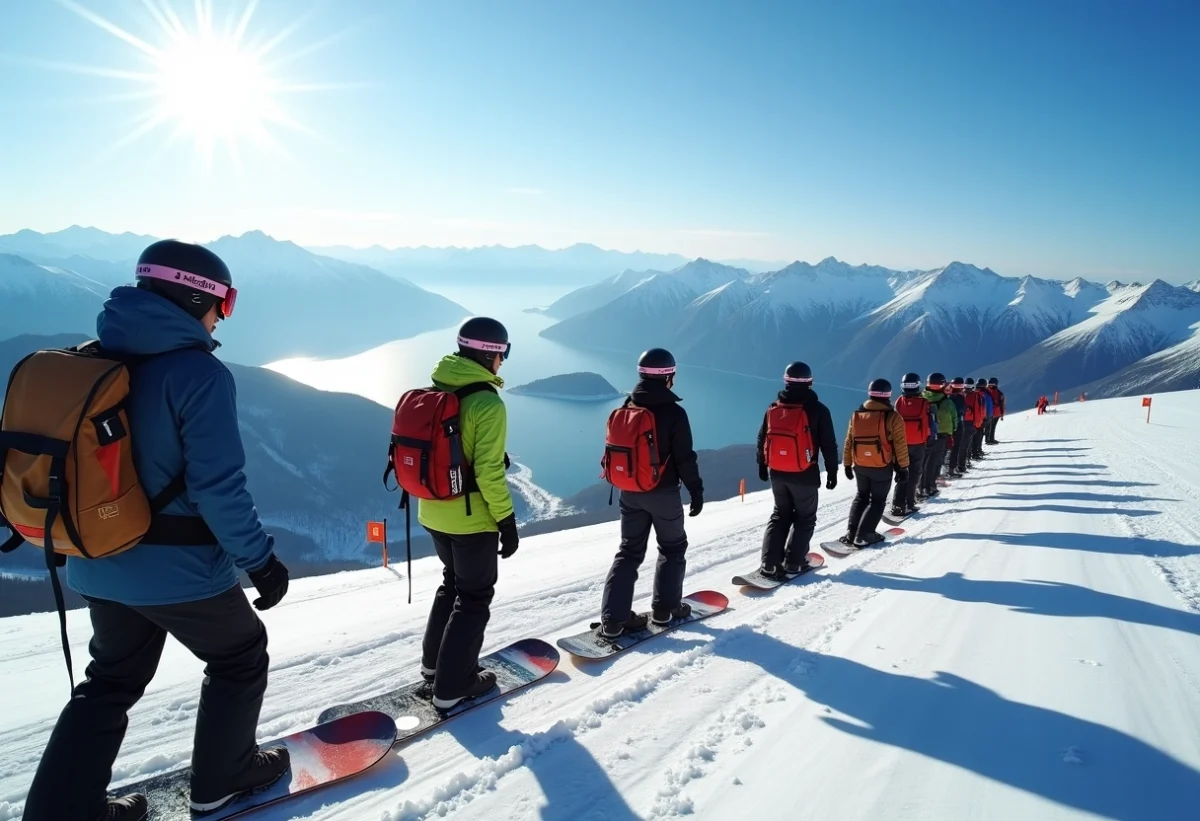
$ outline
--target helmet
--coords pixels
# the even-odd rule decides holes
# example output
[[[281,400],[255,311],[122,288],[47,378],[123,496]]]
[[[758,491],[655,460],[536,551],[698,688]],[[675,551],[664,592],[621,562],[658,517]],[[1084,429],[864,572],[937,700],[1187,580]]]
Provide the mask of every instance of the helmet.
[[[962,376],[957,376],[952,379],[951,386],[952,390],[957,391],[963,390],[964,386],[964,380]]]
[[[967,378],[965,381],[965,388],[969,391],[975,389],[975,380],[972,378]]]
[[[902,391],[908,393],[914,393],[920,391],[920,378],[918,374],[914,372],[908,372],[902,379]]]
[[[998,386],[998,380],[996,377],[988,378],[988,386]]]
[[[157,294],[177,305],[198,320],[204,317],[214,305],[219,305],[221,318],[232,316],[237,292],[232,286],[232,277],[226,264],[212,251],[202,246],[169,239],[155,242],[144,249],[137,261],[136,270],[137,287]]]
[[[940,372],[931,372],[926,380],[926,386],[931,390],[938,390],[944,387],[946,380],[944,375]]]
[[[644,377],[661,378],[665,379],[675,374],[676,364],[674,357],[668,350],[661,348],[652,348],[642,353],[638,360],[638,374]]]
[[[890,399],[892,394],[892,388],[891,383],[886,379],[878,378],[870,382],[868,389],[869,397],[880,399]]]
[[[810,385],[813,380],[811,368],[804,362],[796,361],[789,364],[785,370],[784,377],[785,383],[792,384],[801,384]]]
[[[459,329],[457,341],[460,355],[488,365],[493,356],[498,354],[503,359],[507,359],[511,351],[511,346],[506,328],[497,320],[487,317],[473,317],[465,322]]]
[[[985,389],[988,384],[986,379],[981,378],[976,381],[977,388],[981,389]]]

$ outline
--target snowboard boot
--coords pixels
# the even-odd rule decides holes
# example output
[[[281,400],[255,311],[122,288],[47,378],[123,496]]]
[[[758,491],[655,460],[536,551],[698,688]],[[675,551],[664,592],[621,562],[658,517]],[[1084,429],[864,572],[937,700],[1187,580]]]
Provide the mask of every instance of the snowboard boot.
[[[855,541],[853,537],[848,533],[838,538],[838,542],[845,546],[849,547],[853,547]]]
[[[436,670],[426,667],[422,664],[420,672],[423,680],[425,684],[431,686],[435,683]]]
[[[784,578],[784,575],[780,566],[781,565],[774,565],[762,564],[759,571],[761,575],[767,578],[776,580]]]
[[[895,518],[902,518],[907,515],[904,506],[895,504],[891,507],[890,515]]]
[[[652,614],[652,619],[653,623],[660,626],[669,624],[673,620],[686,618],[690,614],[691,610],[690,604],[684,602],[672,610],[654,610]]]
[[[144,821],[148,814],[148,801],[145,795],[138,793],[134,793],[123,797],[115,799],[109,799],[106,808],[96,821]]]
[[[791,559],[787,560],[784,567],[784,571],[787,576],[793,576],[798,575],[809,570],[810,566],[806,559]]]
[[[237,778],[227,793],[222,796],[200,793],[192,790],[190,805],[193,815],[202,815],[211,813],[223,808],[237,798],[258,792],[272,785],[289,769],[290,757],[288,750],[283,747],[272,747],[265,749],[260,749],[254,753],[250,767]]]
[[[885,541],[885,537],[877,532],[873,532],[855,539],[854,546],[858,548],[868,547],[881,542]]]
[[[447,698],[443,698],[436,695],[432,698],[432,703],[435,708],[443,711],[451,709],[466,700],[478,697],[487,693],[495,687],[496,681],[496,674],[491,671],[484,671],[476,674],[476,678],[468,687],[466,691]]]
[[[631,612],[629,617],[623,622],[610,621],[606,622],[602,622],[600,629],[600,635],[606,638],[615,638],[627,631],[633,631],[641,629],[645,627],[648,620],[646,615],[633,613]]]

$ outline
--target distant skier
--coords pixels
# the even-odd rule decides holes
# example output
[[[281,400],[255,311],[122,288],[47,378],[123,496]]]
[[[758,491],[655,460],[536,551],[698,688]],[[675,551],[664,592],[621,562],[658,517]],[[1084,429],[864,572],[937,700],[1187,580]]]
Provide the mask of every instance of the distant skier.
[[[1038,415],[1045,414],[1049,405],[1049,401],[1047,397],[1043,395],[1039,399],[1037,403],[1037,411]]]
[[[891,401],[892,389],[889,380],[880,378],[872,381],[868,389],[869,399],[852,415],[843,451],[844,470],[848,479],[857,480],[857,493],[851,505],[847,533],[838,540],[847,546],[866,547],[885,539],[876,530],[885,508],[893,476],[900,482],[908,482],[909,460],[904,420],[893,409]]]
[[[605,478],[619,490],[621,543],[606,580],[602,597],[600,635],[611,638],[646,625],[646,616],[632,612],[632,599],[639,568],[646,555],[651,528],[655,532],[659,555],[654,578],[651,619],[658,625],[689,615],[691,606],[681,600],[686,564],[687,541],[680,490],[681,481],[690,494],[690,517],[699,515],[703,507],[703,488],[689,418],[673,389],[677,366],[672,353],[659,347],[645,351],[638,360],[639,380],[626,403],[609,415],[603,463]]]
[[[993,411],[990,422],[986,443],[992,445],[999,444],[996,438],[996,430],[998,422],[1003,420],[1005,413],[1005,397],[999,386],[997,377],[988,378],[988,392],[993,402]]]
[[[267,631],[239,585],[238,570],[246,572],[259,594],[253,605],[263,611],[279,603],[288,590],[289,573],[273,552],[274,539],[264,531],[247,485],[232,373],[214,354],[217,322],[232,316],[237,294],[228,268],[216,254],[203,247],[166,239],[147,246],[137,260],[136,285],[114,288],[97,319],[98,341],[108,352],[155,356],[136,366],[127,409],[135,471],[147,494],[168,500],[141,543],[129,550],[97,559],[67,558],[68,584],[87,599],[93,631],[86,679],[76,686],[49,739],[25,803],[25,821],[135,821],[147,817],[147,797],[138,793],[112,800],[105,794],[126,730],[129,710],[138,702],[157,671],[168,634],[205,663],[191,757],[190,807],[197,812],[217,811],[241,795],[269,786],[289,768],[288,751],[282,747],[260,749],[254,741],[268,676]],[[124,430],[117,416],[105,432],[119,442]],[[48,394],[67,387],[45,384]]]
[[[952,380],[948,397],[955,408],[956,414],[956,423],[948,466],[948,475],[955,478],[960,477],[964,474],[966,448],[969,438],[969,432],[973,430],[973,422],[967,423],[967,405],[965,397],[965,382],[963,377],[959,376]]]
[[[927,452],[921,487],[924,496],[933,497],[939,494],[937,480],[944,465],[947,446],[953,439],[954,432],[958,422],[958,413],[956,407],[946,393],[946,381],[944,375],[938,371],[928,375],[923,396],[930,404],[936,419],[936,432]]]
[[[913,371],[904,375],[902,382],[902,396],[895,401],[895,411],[903,418],[909,461],[908,479],[903,481],[897,476],[891,511],[892,516],[902,518],[918,511],[916,497],[918,486],[923,480],[927,448],[931,440],[936,441],[937,430],[931,423],[932,416],[930,403],[921,393],[921,384],[919,375]]]
[[[758,434],[756,450],[760,480],[770,481],[775,502],[774,509],[765,531],[761,554],[761,573],[772,578],[782,578],[807,570],[806,558],[816,523],[820,477],[818,465],[818,450],[823,459],[826,472],[826,489],[836,488],[839,467],[838,450],[831,414],[812,388],[812,371],[805,362],[793,362],[787,366],[784,375],[785,386],[766,413]]]

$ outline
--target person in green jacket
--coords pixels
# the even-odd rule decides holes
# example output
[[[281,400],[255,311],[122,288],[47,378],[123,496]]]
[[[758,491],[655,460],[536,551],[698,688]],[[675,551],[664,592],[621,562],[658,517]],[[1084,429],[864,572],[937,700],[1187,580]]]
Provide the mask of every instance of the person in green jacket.
[[[946,450],[957,425],[957,410],[945,393],[946,381],[944,375],[939,372],[934,372],[929,375],[926,381],[926,389],[922,395],[934,407],[937,421],[937,440],[930,444],[925,464],[923,480],[919,488],[919,495],[929,498],[938,495],[937,480],[943,466]]]
[[[478,662],[498,574],[497,557],[508,558],[518,549],[518,533],[512,500],[505,475],[508,461],[505,451],[507,426],[505,406],[497,391],[504,385],[498,373],[511,348],[505,327],[493,318],[475,317],[463,324],[458,335],[458,352],[445,356],[436,366],[431,377],[436,388],[452,391],[481,382],[490,388],[464,396],[460,403],[461,437],[465,460],[474,473],[468,496],[445,500],[419,499],[418,521],[430,534],[444,567],[443,582],[435,594],[423,642],[422,677],[433,686],[433,705],[445,711],[466,699],[483,695],[495,686],[495,673],[480,670]]]

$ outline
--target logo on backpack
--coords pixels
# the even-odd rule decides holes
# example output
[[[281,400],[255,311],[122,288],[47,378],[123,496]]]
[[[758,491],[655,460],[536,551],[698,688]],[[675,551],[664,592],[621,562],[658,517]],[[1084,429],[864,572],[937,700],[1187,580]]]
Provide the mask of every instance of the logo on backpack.
[[[886,421],[888,411],[860,410],[853,413],[851,430],[852,450],[855,465],[859,467],[870,467],[883,468],[892,464],[892,453],[891,444],[887,438]]]
[[[612,411],[607,422],[605,448],[601,463],[602,470],[601,477],[621,491],[644,492],[655,489],[661,480],[663,463],[661,462],[656,423],[653,413],[648,409],[628,404]]]
[[[764,458],[769,469],[777,472],[797,473],[807,471],[814,463],[814,447],[808,415],[803,406],[775,402],[768,408],[766,434],[764,445]]]

